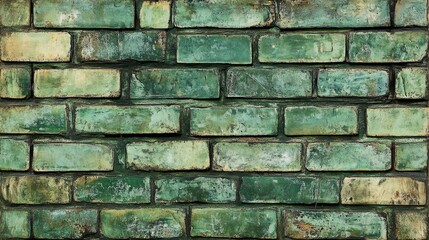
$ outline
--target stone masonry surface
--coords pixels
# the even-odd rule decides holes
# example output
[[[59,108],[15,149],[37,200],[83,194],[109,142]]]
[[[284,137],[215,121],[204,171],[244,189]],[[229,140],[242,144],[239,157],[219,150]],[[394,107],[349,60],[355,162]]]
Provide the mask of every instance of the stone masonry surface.
[[[281,239],[335,239],[428,240],[429,51],[428,0],[0,0],[0,239]]]

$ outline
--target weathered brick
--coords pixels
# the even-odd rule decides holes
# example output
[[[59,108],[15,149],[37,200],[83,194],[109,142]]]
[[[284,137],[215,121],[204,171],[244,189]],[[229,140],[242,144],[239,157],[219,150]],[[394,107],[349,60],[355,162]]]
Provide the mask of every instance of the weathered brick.
[[[133,99],[160,98],[185,98],[202,99],[219,98],[219,83],[220,73],[215,69],[168,68],[164,69],[160,68],[152,68],[148,69],[143,69],[134,71],[130,81],[130,98]]]
[[[210,167],[209,147],[207,141],[168,141],[166,142],[144,142],[127,144],[126,148],[127,154],[127,160],[126,160],[128,167],[132,169],[143,170],[171,171],[178,170],[191,170],[206,169]]]
[[[306,1],[284,0],[279,0],[279,18],[276,24],[281,28],[304,28],[325,27],[340,28],[348,27],[350,28],[365,27],[390,26],[390,4],[389,0],[374,0],[368,1],[364,0],[352,1],[330,1],[318,0]]]
[[[224,136],[233,135],[237,136],[254,135],[275,135],[277,132],[277,125],[278,121],[277,116],[277,108],[271,108],[248,106],[243,106],[241,107],[224,107],[202,108],[191,108],[191,134],[201,136]]]
[[[98,210],[86,209],[62,209],[46,210],[36,209],[33,214],[33,230],[35,238],[48,239],[61,239],[65,238],[74,239],[80,239],[87,235],[94,234],[97,232],[98,214]]]
[[[427,75],[428,73],[427,68],[403,68],[396,76],[395,94],[396,98],[401,99],[418,99],[425,98],[427,94],[428,84]]]
[[[426,202],[426,193],[425,182],[405,177],[345,177],[342,183],[341,198],[342,204],[352,205],[359,204],[392,205],[424,205]]]
[[[217,63],[240,64],[252,64],[252,49],[250,36],[244,35],[179,35],[177,38],[177,63]]]
[[[249,203],[278,203],[301,204],[326,203],[339,203],[339,180],[326,178],[302,177],[286,177],[272,176],[268,177],[264,176],[259,176],[257,177],[243,177],[240,192],[240,198],[242,202]]]
[[[105,203],[150,203],[150,181],[149,177],[139,176],[126,176],[83,176],[76,179],[74,183],[74,200],[78,202]]]
[[[100,144],[76,143],[35,143],[33,146],[33,167],[34,171],[43,172],[81,171],[109,171],[113,170],[113,150],[108,146]]]
[[[351,62],[371,62],[376,63],[378,62],[382,63],[399,62],[420,62],[426,54],[428,46],[428,35],[427,31],[398,31],[396,32],[355,32],[350,34],[349,39],[350,46],[349,47],[349,57]]]
[[[403,107],[394,107],[390,108],[367,108],[367,135],[370,136],[427,136],[429,132],[429,108],[425,108],[411,107],[407,108]]]
[[[95,1],[77,0],[36,0],[34,3],[34,23],[35,27],[44,28],[130,28],[134,27],[134,0],[99,0]]]
[[[323,69],[319,70],[317,83],[318,87],[318,96],[325,97],[375,97],[388,95],[389,87],[388,88],[389,81],[389,74],[387,70],[369,69],[348,68],[342,69],[337,69],[332,68],[328,69]]]
[[[16,204],[44,204],[48,203],[53,204],[61,204],[70,202],[70,189],[71,183],[69,179],[61,177],[30,175],[24,176],[11,176],[2,178],[1,190],[4,200]]]
[[[408,211],[404,212],[397,212],[395,215],[396,235],[396,239],[401,240],[407,240],[412,239],[419,240],[423,240],[427,239],[428,223],[428,218],[427,213],[423,212],[417,212]]]
[[[30,220],[29,212],[20,210],[6,210],[0,209],[0,238],[5,239],[14,238],[12,239],[19,238],[30,238],[30,228],[31,230],[29,218]]]
[[[387,239],[387,221],[386,216],[375,212],[351,212],[315,211],[286,211],[285,214],[286,218],[285,229],[285,236],[295,239],[367,239]]]
[[[71,37],[69,33],[63,32],[6,32],[0,35],[0,47],[1,51],[0,56],[1,60],[5,61],[22,62],[66,62],[70,61],[71,41]]]
[[[164,238],[183,237],[185,230],[185,212],[183,209],[175,208],[142,208],[138,209],[121,209],[101,210],[101,232],[104,237],[119,239],[138,238],[150,239],[155,238]]]
[[[94,61],[105,61],[112,62],[128,60],[141,61],[162,61],[164,60],[166,40],[166,31],[125,32],[110,31],[112,32],[83,32],[78,35],[77,46],[77,57],[81,62]]]
[[[330,142],[328,143],[312,143],[308,144],[307,155],[306,168],[311,171],[383,171],[391,169],[391,157],[390,144],[386,144],[373,142],[351,143],[339,142]]]
[[[23,99],[29,96],[31,89],[31,70],[26,67],[0,67],[0,98]]]
[[[276,171],[283,172],[295,172],[301,170],[301,163],[300,163],[302,147],[301,143],[274,143],[264,142],[260,143],[254,142],[221,142],[214,145],[213,156],[213,169],[216,171],[231,171],[268,172]]]
[[[0,170],[13,171],[25,171],[29,169],[30,161],[30,147],[28,141],[9,139],[0,139]]]
[[[196,1],[178,0],[175,4],[175,26],[181,28],[207,27],[226,28],[238,28],[261,27],[268,26],[275,20],[275,4],[273,0],[251,1],[253,0],[239,0],[231,1],[227,0],[209,1]]]
[[[395,169],[398,171],[418,171],[423,170],[427,168],[428,157],[427,153],[428,153],[428,142],[419,142],[417,143],[400,143],[395,145]]]
[[[139,1],[140,7],[139,17],[140,21],[140,27],[143,28],[166,29],[169,28],[170,17],[171,13],[171,1],[169,0],[151,1],[143,0]]]
[[[285,134],[288,135],[352,135],[357,134],[357,108],[352,106],[348,107],[318,107],[308,106],[306,107],[287,107],[285,110]]]
[[[275,62],[294,63],[292,62],[302,63],[306,62],[311,63],[336,62],[343,62],[345,59],[345,35],[337,33],[318,34],[312,33],[309,34],[305,33],[286,33],[288,34],[272,35],[265,35],[260,38],[258,44],[259,54],[258,58],[260,62]]]
[[[67,131],[66,114],[66,105],[4,105],[0,107],[0,132],[3,133],[24,134],[29,133],[35,133],[52,134],[63,133]]]
[[[397,0],[395,7],[395,17],[394,21],[396,26],[427,26],[428,22],[427,11],[428,4],[427,0]]]
[[[312,93],[312,76],[311,71],[307,70],[284,68],[241,68],[237,67],[228,69],[227,74],[227,97],[252,98],[286,98],[309,97]]]
[[[35,71],[34,78],[34,93],[35,97],[42,98],[56,97],[60,98],[75,97],[93,97],[97,98],[104,97],[120,97],[120,71],[113,69],[39,69]]]
[[[116,134],[129,134],[168,133],[178,133],[180,130],[179,115],[180,117],[180,108],[173,106],[148,106],[140,105],[124,106],[102,105],[96,106],[78,106],[76,110],[76,118],[75,123],[76,131],[80,133],[93,133]]]
[[[195,202],[222,203],[235,201],[236,195],[236,181],[225,178],[201,177],[171,177],[167,178],[162,178],[155,181],[156,188],[155,201],[160,202]]]
[[[30,26],[30,10],[31,0],[0,0],[0,27],[5,27],[26,26]]]
[[[273,239],[277,238],[276,228],[277,226],[277,218],[275,209],[265,208],[192,208],[191,225],[191,236],[196,237],[214,237],[237,238],[254,238]]]

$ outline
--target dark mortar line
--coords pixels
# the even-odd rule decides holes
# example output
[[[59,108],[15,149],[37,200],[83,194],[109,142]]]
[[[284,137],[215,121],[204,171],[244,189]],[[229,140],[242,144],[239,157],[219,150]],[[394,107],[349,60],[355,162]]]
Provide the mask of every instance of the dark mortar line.
[[[151,205],[155,205],[156,203],[156,189],[157,191],[156,187],[156,183],[155,183],[157,179],[157,177],[152,175],[151,173],[150,178],[150,203]]]
[[[190,206],[187,206],[185,210],[186,215],[185,216],[185,238],[188,239],[191,237],[191,225],[192,221],[191,216],[191,210]]]
[[[276,213],[277,227],[276,226],[277,239],[281,239],[279,240],[285,239],[285,217],[284,210],[280,208],[278,209],[276,209]]]
[[[133,0],[134,10],[134,29],[135,31],[139,31],[141,30],[140,23],[140,19],[139,17],[140,13],[139,8],[140,10],[139,5],[141,8],[140,4],[141,6],[141,1],[139,0]]]
[[[392,101],[396,101],[397,100],[395,94],[396,96],[396,80],[397,70],[394,66],[390,66],[389,71],[389,77],[388,81],[389,87],[388,85],[389,93],[388,98],[392,100]]]
[[[305,174],[305,175],[309,175],[310,173],[310,171],[306,168],[307,152],[308,146],[308,142],[306,141],[302,143],[301,144],[301,149],[300,154],[301,152],[300,160],[301,168],[301,172]]]
[[[395,8],[397,0],[390,0],[389,11],[390,9],[390,26],[392,30],[393,32],[395,28]]]

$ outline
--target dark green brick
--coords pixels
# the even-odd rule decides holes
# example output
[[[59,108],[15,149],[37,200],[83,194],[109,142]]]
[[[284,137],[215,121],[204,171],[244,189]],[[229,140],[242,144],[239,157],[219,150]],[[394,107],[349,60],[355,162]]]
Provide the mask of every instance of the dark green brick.
[[[421,99],[426,97],[428,90],[428,68],[409,67],[411,68],[404,68],[399,71],[396,76],[395,93],[396,98],[403,99]]]
[[[23,99],[28,97],[31,91],[31,69],[26,67],[0,67],[0,98]]]
[[[192,208],[191,223],[191,236],[196,237],[213,237],[236,238],[256,238],[273,239],[277,238],[276,228],[277,226],[277,221],[276,212],[274,209],[264,208]]]
[[[398,31],[396,32],[355,32],[350,34],[349,39],[350,46],[349,47],[349,57],[351,62],[358,62],[363,63],[367,62],[372,63],[411,62],[420,62],[426,54],[428,45],[428,35],[427,31]]]
[[[154,61],[158,62],[164,60],[166,40],[166,32],[162,31],[127,32],[110,31],[112,32],[83,32],[79,33],[77,41],[77,56],[79,60],[83,62],[92,61],[100,62],[101,61],[113,62],[129,60],[140,61]]]
[[[30,26],[30,18],[31,0],[0,0],[0,27],[5,27],[26,26]]]
[[[185,230],[185,212],[183,209],[175,208],[139,208],[137,209],[110,209],[101,211],[101,234],[106,237],[117,239],[142,238],[146,239],[161,238],[172,238],[184,236]]]
[[[177,63],[217,63],[240,64],[248,64],[252,63],[252,53],[251,40],[250,36],[244,35],[179,35],[177,38]]]
[[[202,108],[191,108],[191,127],[190,125],[192,135],[203,136],[230,136],[275,135],[277,132],[277,108],[271,108],[255,107],[247,106],[243,106],[241,107],[224,107]]]
[[[227,97],[236,98],[286,98],[309,97],[312,93],[312,76],[311,71],[307,70],[282,68],[237,68],[228,68],[227,75]]]
[[[219,98],[219,83],[220,73],[215,69],[193,69],[187,68],[183,69],[177,68],[170,68],[166,69],[158,68],[151,68],[134,71],[130,81],[130,98],[135,99],[158,98],[185,98],[202,99]]]
[[[30,234],[31,228],[29,218],[30,220],[29,212],[20,210],[11,210],[13,209],[6,210],[0,209],[0,239],[6,239],[13,238],[11,239],[22,238],[30,238]]]
[[[427,26],[428,22],[428,17],[427,13],[428,1],[426,0],[397,0],[395,7],[395,17],[394,21],[396,26]]]
[[[43,210],[34,210],[33,217],[33,230],[35,238],[50,239],[61,239],[65,238],[74,239],[81,239],[85,236],[97,233],[98,214],[98,210],[86,209],[65,209]]]
[[[240,192],[240,198],[242,202],[249,203],[277,203],[300,204],[327,203],[339,203],[339,180],[335,179],[307,177],[281,177],[275,176],[273,177],[259,176],[257,177],[243,177]]]
[[[395,169],[398,171],[418,171],[423,170],[427,168],[428,158],[428,142],[418,142],[416,143],[399,143],[395,144]]]
[[[78,202],[105,203],[150,203],[150,180],[148,177],[140,176],[83,176],[76,179],[74,183],[74,200]]]
[[[387,144],[372,142],[352,143],[340,142],[331,142],[327,143],[312,143],[308,144],[307,155],[306,168],[311,171],[385,171],[391,169],[391,157],[390,144]]]
[[[345,59],[345,35],[337,33],[316,34],[314,33],[306,34],[308,33],[286,33],[288,34],[272,35],[265,35],[260,37],[258,44],[259,54],[258,58],[260,62],[293,63],[312,63],[335,62],[343,62]]]
[[[76,113],[75,127],[77,132],[82,133],[97,133],[120,134],[138,134],[161,133],[178,133],[180,129],[179,117],[180,115],[180,108],[173,106],[145,106],[141,105],[125,106],[101,105],[96,106],[77,106]]]
[[[285,213],[286,218],[285,227],[285,235],[290,238],[297,239],[387,239],[387,221],[386,216],[375,212],[351,212],[347,211],[343,212],[323,211],[287,211]]]
[[[208,1],[197,1],[179,0],[175,2],[175,11],[174,18],[175,26],[181,28],[207,27],[228,28],[239,28],[260,27],[269,26],[275,18],[275,4],[273,0],[263,0],[259,1],[247,0],[236,0],[232,1],[228,0]]]
[[[349,68],[339,69],[329,68],[331,69],[323,69],[319,70],[317,83],[318,87],[318,95],[322,97],[378,97],[387,95],[389,90],[389,72],[386,70]]]
[[[236,195],[236,181],[231,179],[223,178],[201,177],[170,177],[160,179],[155,181],[156,188],[155,201],[160,202],[207,202],[214,203],[218,202],[222,203],[235,201]]]
[[[40,28],[130,28],[134,27],[134,1],[130,0],[99,0],[95,1],[77,0],[37,0],[33,2],[34,14],[34,26]]]
[[[26,134],[30,133],[49,134],[65,133],[67,131],[66,112],[66,105],[4,105],[0,107],[0,133]]]

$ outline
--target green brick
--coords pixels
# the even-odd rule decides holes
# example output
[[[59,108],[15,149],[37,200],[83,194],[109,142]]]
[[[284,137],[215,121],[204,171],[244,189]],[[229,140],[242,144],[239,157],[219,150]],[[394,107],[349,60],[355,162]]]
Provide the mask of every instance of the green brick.
[[[279,18],[276,24],[281,28],[314,28],[321,27],[344,28],[371,27],[390,26],[390,4],[389,0],[372,0],[369,2],[365,0],[347,1],[348,0],[333,1],[315,0],[309,1],[279,0]]]
[[[37,143],[33,145],[33,167],[34,171],[43,172],[81,171],[109,171],[113,170],[113,151],[109,146],[98,144],[76,143]]]
[[[30,26],[30,10],[31,0],[0,0],[0,27],[5,27],[26,26]]]
[[[407,211],[403,212],[397,212],[395,215],[395,221],[396,229],[395,233],[396,235],[396,239],[401,240],[416,239],[423,240],[427,239],[428,223],[428,217],[426,212],[418,212]]]
[[[13,171],[25,171],[29,169],[30,161],[30,147],[28,141],[9,139],[0,139],[0,170]]]
[[[258,44],[259,54],[258,58],[260,62],[297,63],[312,63],[335,62],[343,62],[345,59],[345,35],[337,33],[318,34],[312,33],[309,34],[305,33],[286,33],[288,34],[272,35],[265,35],[260,37]]]
[[[78,202],[103,203],[150,203],[150,181],[149,177],[139,176],[83,176],[76,179],[74,183],[74,200]]]
[[[183,98],[204,99],[219,98],[219,83],[220,73],[215,69],[193,69],[187,68],[183,69],[177,68],[151,68],[134,71],[130,81],[130,98],[133,99],[160,98]]]
[[[401,107],[395,107],[391,108],[367,108],[367,135],[370,136],[427,136],[429,132],[429,108],[425,108],[411,107],[407,108]]]
[[[29,212],[25,211],[17,210],[0,210],[0,238],[4,239],[13,238],[30,238],[30,229]]]
[[[169,0],[151,1],[143,0],[140,2],[139,0],[140,8],[139,16],[140,22],[140,28],[146,28],[165,29],[169,28],[169,24],[171,12],[171,1]]]
[[[185,230],[185,212],[183,209],[175,208],[141,208],[137,209],[121,209],[101,210],[101,232],[104,237],[119,239],[138,238],[150,239],[155,238],[171,238],[184,236]]]
[[[34,26],[40,28],[130,28],[134,27],[134,0],[99,0],[95,1],[77,0],[36,0],[34,3]]]
[[[425,182],[405,177],[345,177],[342,183],[341,196],[341,203],[348,205],[426,205],[426,191]]]
[[[375,212],[352,212],[316,211],[286,211],[285,214],[286,218],[285,227],[285,236],[295,239],[387,239],[387,221],[386,216]]]
[[[65,209],[43,210],[36,209],[33,214],[33,230],[35,238],[50,239],[61,239],[65,238],[74,239],[81,239],[85,236],[97,233],[98,214],[98,210],[86,209]]]
[[[214,145],[213,156],[213,168],[215,171],[260,172],[296,172],[301,170],[301,163],[300,163],[302,147],[301,143],[277,143],[239,142],[221,142]]]
[[[68,178],[50,176],[30,175],[24,176],[11,176],[2,178],[1,191],[5,201],[15,204],[62,204],[70,202],[70,189],[71,183]]]
[[[208,169],[210,165],[209,148],[207,141],[168,141],[166,142],[144,142],[127,144],[126,148],[127,154],[127,159],[126,161],[129,168],[139,170],[144,170],[148,171],[152,170],[161,171],[188,170]]]
[[[162,105],[152,106],[137,105],[127,106],[99,105],[97,106],[78,106],[76,110],[76,118],[75,123],[76,131],[80,133],[93,133],[116,134],[130,134],[169,133],[178,133],[180,130],[180,124],[179,120],[180,114],[180,108],[173,106],[160,106]]]
[[[367,62],[372,63],[382,63],[405,62],[420,62],[426,54],[428,46],[428,35],[427,31],[397,31],[395,32],[355,32],[350,34],[349,39],[350,46],[349,47],[349,57],[351,62],[356,62],[363,63]]]
[[[287,107],[285,110],[285,134],[288,135],[354,135],[358,133],[357,125],[358,127],[357,118],[357,108],[352,106],[348,107],[319,107],[308,106],[304,107]]]
[[[112,31],[108,32],[83,32],[78,35],[77,44],[77,57],[81,62],[95,61],[99,62],[101,61],[114,62],[127,60],[142,61],[163,61],[164,57],[166,41],[166,32],[162,31],[127,32]]]
[[[39,69],[35,71],[34,78],[34,93],[35,97],[42,98],[59,97],[57,98],[78,97],[92,97],[96,98],[107,97],[120,97],[120,71],[113,69]]]
[[[276,228],[277,226],[277,221],[276,212],[274,209],[264,208],[192,208],[191,223],[191,236],[196,237],[208,237],[241,238],[254,238],[273,239],[277,238]]]
[[[355,143],[329,142],[331,143],[312,143],[308,144],[307,155],[306,168],[311,171],[385,171],[391,169],[391,157],[390,144],[376,143],[369,142]]]
[[[325,97],[372,97],[387,96],[389,89],[389,72],[385,70],[371,69],[358,69],[354,68],[338,69],[331,68],[329,69],[323,69],[319,70],[317,83],[318,87],[318,96]]]
[[[63,133],[67,131],[66,112],[66,105],[4,105],[0,107],[0,133],[23,134],[33,133],[48,134],[52,134]]]
[[[232,202],[235,201],[236,195],[236,181],[231,179],[223,178],[201,177],[170,177],[168,178],[162,178],[155,181],[156,188],[155,201],[160,202],[197,202],[220,203]]]
[[[174,17],[176,27],[183,28],[205,27],[228,28],[238,28],[261,27],[269,26],[275,20],[275,4],[273,0],[263,0],[259,1],[247,0],[237,0],[231,1],[227,0],[209,1],[197,1],[179,0],[175,2],[175,13]]]
[[[395,94],[396,98],[401,99],[418,99],[425,98],[427,94],[428,84],[427,74],[428,74],[427,68],[403,68],[396,76],[396,83],[395,87],[396,91]]]
[[[428,4],[427,0],[397,0],[395,7],[395,17],[394,21],[396,26],[427,26],[428,22],[427,11]]]
[[[339,181],[336,179],[318,178],[310,177],[283,177],[275,176],[273,177],[261,176],[255,177],[243,177],[240,192],[240,198],[243,203],[280,203],[297,204],[332,203],[339,203]]]
[[[1,48],[0,57],[2,61],[23,62],[66,62],[70,61],[71,49],[71,34],[64,32],[5,32],[0,35],[0,50]]]
[[[427,168],[428,156],[428,142],[421,142],[419,143],[400,143],[395,145],[395,169],[398,171],[418,171],[423,170]]]
[[[204,136],[237,136],[268,135],[276,135],[278,122],[277,115],[277,108],[270,108],[246,106],[240,107],[224,107],[202,108],[190,108],[191,122],[191,135]]]
[[[2,67],[0,70],[0,98],[23,99],[29,96],[31,89],[31,70],[26,67]]]
[[[312,75],[311,71],[307,70],[280,68],[241,68],[237,67],[228,69],[227,74],[227,97],[236,98],[288,98],[309,97],[312,93]]]
[[[177,38],[177,63],[217,63],[240,64],[252,64],[252,49],[250,36],[244,35],[179,35]]]

